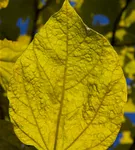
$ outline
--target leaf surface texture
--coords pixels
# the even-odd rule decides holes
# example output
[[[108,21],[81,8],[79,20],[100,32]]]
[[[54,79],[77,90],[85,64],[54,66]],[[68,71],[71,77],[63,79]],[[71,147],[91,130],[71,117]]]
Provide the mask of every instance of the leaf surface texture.
[[[120,128],[123,115],[123,107],[126,101],[126,85],[123,73],[119,63],[118,56],[107,40],[101,35],[86,26],[67,0],[66,0],[59,12],[55,13],[35,36],[33,41],[17,61],[14,68],[14,73],[10,83],[8,95],[10,102],[10,116],[12,121],[15,126],[15,132],[21,141],[26,144],[33,145],[39,150],[106,150],[114,141]]]

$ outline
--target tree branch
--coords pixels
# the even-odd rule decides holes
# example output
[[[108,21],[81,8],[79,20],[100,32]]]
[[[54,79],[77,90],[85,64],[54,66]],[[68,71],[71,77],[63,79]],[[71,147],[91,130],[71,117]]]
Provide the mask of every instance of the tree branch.
[[[113,33],[111,43],[112,46],[116,45],[115,44],[115,37],[117,29],[118,26],[121,19],[123,13],[127,8],[131,2],[133,0],[126,0],[126,4],[125,7],[123,7],[119,14],[116,18],[115,22],[114,23],[113,31],[112,31]]]
[[[51,2],[53,0],[47,0],[45,5],[40,9],[38,7],[38,0],[34,0],[34,7],[35,13],[35,17],[33,21],[34,22],[33,25],[34,23],[31,36],[31,42],[34,38],[34,36],[37,29],[37,21],[42,10],[43,11],[47,6],[48,8],[48,6]]]

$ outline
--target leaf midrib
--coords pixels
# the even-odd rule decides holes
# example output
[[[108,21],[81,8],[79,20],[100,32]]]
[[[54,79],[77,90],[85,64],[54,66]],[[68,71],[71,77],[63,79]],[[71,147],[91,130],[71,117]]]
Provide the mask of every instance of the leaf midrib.
[[[58,139],[57,141],[59,134],[59,130],[60,124],[62,113],[63,107],[63,103],[65,95],[65,90],[66,76],[67,71],[68,67],[67,68],[68,60],[68,39],[69,41],[68,34],[68,13],[67,2],[66,4],[66,15],[67,19],[66,26],[67,27],[66,32],[67,30],[66,37],[66,54],[65,65],[63,77],[63,81],[62,92],[60,103],[60,107],[59,112],[57,118],[56,133],[55,134],[54,149],[55,150],[57,149]]]

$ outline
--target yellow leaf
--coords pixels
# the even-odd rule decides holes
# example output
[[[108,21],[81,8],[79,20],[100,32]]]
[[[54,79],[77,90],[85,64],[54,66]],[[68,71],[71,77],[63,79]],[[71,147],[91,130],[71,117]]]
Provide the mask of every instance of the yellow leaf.
[[[17,59],[22,53],[24,50],[25,48],[26,50],[26,45],[22,45],[18,42],[15,42],[9,41],[5,39],[4,41],[0,40],[0,83],[5,90],[7,89],[8,85],[12,72],[13,66]]]
[[[132,10],[131,14],[127,17],[126,18],[126,13],[124,13],[124,14],[121,21],[120,22],[120,26],[125,27],[131,27],[129,26],[135,22],[135,17],[134,19],[135,14],[135,10]]]
[[[34,145],[39,150],[106,150],[114,141],[119,131],[123,117],[123,108],[126,101],[127,90],[125,80],[119,61],[117,54],[107,40],[101,35],[86,26],[81,19],[70,5],[68,0],[65,1],[60,11],[54,14],[35,36],[33,41],[17,61],[14,67],[14,71],[13,76],[9,85],[8,97],[10,101],[10,116],[14,126],[15,133],[22,142],[29,145]]]
[[[118,29],[116,32],[116,37],[120,40],[118,41],[123,42],[123,40],[125,36],[127,33],[127,31],[123,29]]]
[[[31,37],[27,35],[20,35],[17,39],[18,42],[21,43],[23,44],[21,45],[28,45],[30,43]]]
[[[0,0],[0,10],[2,8],[6,8],[9,2],[9,0]]]
[[[129,131],[123,131],[123,135],[121,139],[120,140],[120,144],[132,144],[133,143],[133,139],[131,137],[131,132]]]
[[[133,56],[134,51],[134,47],[133,46],[129,46],[117,47],[116,45],[115,49],[118,53],[120,61],[120,63],[123,68],[127,67],[126,66],[129,62],[134,60],[134,54]]]
[[[135,74],[135,60],[133,60],[131,61],[125,65],[125,73],[127,73],[130,78],[133,78]]]
[[[135,114],[135,106],[132,99],[130,98],[128,98],[128,101],[125,106],[124,109],[125,112],[134,112]]]

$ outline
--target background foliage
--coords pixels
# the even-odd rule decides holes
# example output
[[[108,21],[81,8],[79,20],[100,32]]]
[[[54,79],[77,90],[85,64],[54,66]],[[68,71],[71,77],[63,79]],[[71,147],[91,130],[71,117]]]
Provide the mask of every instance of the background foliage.
[[[109,150],[135,150],[135,0],[75,0],[71,0],[70,2],[72,6],[76,9],[77,13],[81,16],[83,20],[87,25],[105,36],[106,36],[119,55],[121,64],[125,75],[128,87],[128,101],[125,107],[125,114],[124,119],[121,130],[116,140]],[[30,41],[33,39],[34,35],[43,25],[53,13],[59,10],[64,0],[9,0],[9,5],[7,0],[0,0],[0,40],[9,39],[7,40],[18,41],[23,46],[22,50],[25,49]],[[27,149],[35,149],[34,147],[26,146],[21,143],[13,133],[12,125],[8,122],[9,118],[8,113],[8,102],[5,91],[6,87],[2,86],[3,81],[2,78],[2,66],[0,69],[0,85],[1,83],[0,92],[0,130],[0,149],[4,150]],[[0,53],[0,63],[2,63],[1,59],[2,53]],[[12,47],[12,42],[7,44]],[[11,60],[14,64],[15,58]],[[20,45],[16,45],[16,50],[18,46]]]

